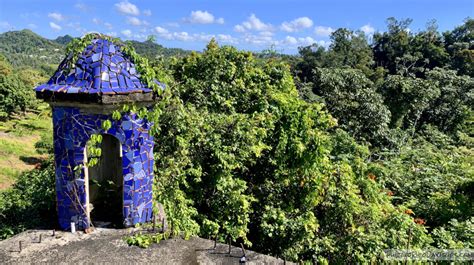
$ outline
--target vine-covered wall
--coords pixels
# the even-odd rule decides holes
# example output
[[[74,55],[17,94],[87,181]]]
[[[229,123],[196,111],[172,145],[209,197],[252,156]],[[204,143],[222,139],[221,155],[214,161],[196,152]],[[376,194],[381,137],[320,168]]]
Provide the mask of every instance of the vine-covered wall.
[[[86,211],[86,186],[84,175],[86,168],[81,166],[85,162],[84,151],[87,142],[93,134],[109,134],[117,138],[122,146],[123,190],[123,226],[130,226],[140,223],[151,221],[152,217],[153,146],[154,142],[153,137],[148,133],[151,123],[144,119],[139,118],[136,114],[124,114],[120,120],[112,120],[112,115],[96,114],[87,113],[76,107],[56,107],[53,110],[54,144],[56,175],[57,208],[60,227],[65,230],[70,228],[73,221],[78,229],[84,229],[89,227],[89,222]],[[107,130],[102,129],[102,122],[108,120],[112,122],[111,127]]]

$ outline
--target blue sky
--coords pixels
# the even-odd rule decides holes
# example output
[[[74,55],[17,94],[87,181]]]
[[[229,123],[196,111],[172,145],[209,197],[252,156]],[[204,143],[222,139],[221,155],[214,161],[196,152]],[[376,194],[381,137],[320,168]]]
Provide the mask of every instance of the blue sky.
[[[398,19],[410,18],[414,20],[410,27],[412,31],[422,30],[430,19],[436,19],[441,31],[449,30],[462,23],[465,18],[474,16],[474,0],[378,0],[344,1],[340,0],[312,1],[253,0],[227,1],[189,1],[177,0],[173,1],[101,0],[90,1],[84,0],[55,1],[47,0],[0,0],[0,32],[28,28],[45,37],[53,39],[61,35],[69,34],[73,36],[80,36],[88,32],[100,32],[126,39],[144,40],[150,35],[156,35],[157,42],[167,47],[176,47],[197,50],[202,50],[210,38],[214,37],[222,44],[231,44],[242,49],[259,51],[268,48],[272,45],[279,51],[287,53],[295,53],[298,46],[307,45],[314,42],[327,46],[329,42],[329,34],[340,26],[369,33],[386,30],[385,19],[392,16]]]

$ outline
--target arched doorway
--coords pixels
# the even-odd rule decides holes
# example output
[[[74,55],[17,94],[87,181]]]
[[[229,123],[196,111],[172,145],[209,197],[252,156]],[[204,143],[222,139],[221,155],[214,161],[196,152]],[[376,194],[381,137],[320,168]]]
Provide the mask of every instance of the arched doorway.
[[[119,140],[111,135],[103,134],[101,144],[102,154],[97,165],[86,169],[87,201],[87,215],[92,224],[97,227],[121,227],[123,223],[122,211],[123,207],[123,182],[122,155],[121,144]]]

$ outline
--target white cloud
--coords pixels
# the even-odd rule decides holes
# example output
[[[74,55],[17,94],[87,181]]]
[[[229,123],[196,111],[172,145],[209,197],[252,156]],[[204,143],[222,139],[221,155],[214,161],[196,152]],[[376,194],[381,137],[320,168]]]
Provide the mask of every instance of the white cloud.
[[[192,11],[189,17],[185,18],[184,19],[185,22],[196,24],[213,24],[211,23],[223,24],[225,19],[221,18],[215,19],[214,15],[206,11],[196,10],[198,11]]]
[[[125,1],[120,2],[115,4],[116,9],[121,13],[129,15],[135,15],[135,16],[140,14],[140,12],[137,6],[125,0]]]
[[[259,35],[251,34],[246,34],[243,39],[244,42],[254,45],[263,46],[268,45],[275,44],[278,42],[274,40],[272,36],[257,34]]]
[[[61,13],[53,12],[51,13],[49,13],[48,16],[49,17],[57,21],[61,21],[65,19],[65,18]]]
[[[294,37],[290,36],[286,36],[286,39],[285,37],[284,43],[291,45],[296,45],[298,44],[298,40]]]
[[[301,45],[305,46],[310,45],[316,42],[313,38],[308,36],[309,37],[302,37],[298,38],[298,42],[300,46]]]
[[[305,37],[300,37],[286,36],[285,39],[276,42],[277,46],[279,46],[284,50],[286,49],[293,50],[298,47],[311,45],[315,43],[319,45],[327,48],[330,44],[330,41],[318,40],[316,40],[309,36]]]
[[[334,29],[330,27],[320,26],[316,26],[315,29],[315,34],[318,36],[326,37],[330,35],[331,35],[331,33],[335,31]]]
[[[143,10],[143,15],[146,16],[151,16],[152,14],[151,10],[147,9],[145,10]]]
[[[135,17],[127,17],[127,23],[134,26],[138,26],[142,25],[143,22],[139,19]]]
[[[367,34],[369,34],[375,32],[375,29],[369,24],[363,26],[359,29],[362,31]]]
[[[270,37],[274,35],[274,33],[270,31],[263,31],[258,33],[260,34],[258,35],[265,36],[269,36]]]
[[[92,21],[93,23],[98,25],[99,24],[102,22],[97,18],[93,18]]]
[[[49,22],[49,26],[54,30],[56,31],[60,31],[62,28],[61,26],[53,22]]]
[[[194,39],[186,32],[174,32],[174,34],[173,32],[171,36],[173,40],[174,39],[181,41],[190,41]]]
[[[218,34],[217,36],[217,40],[225,43],[236,44],[238,44],[238,39],[235,38],[230,35],[226,34]]]
[[[283,22],[281,26],[280,25],[281,30],[288,32],[294,32],[299,31],[303,29],[312,27],[313,26],[313,22],[310,18],[306,17],[299,17],[290,22]]]
[[[132,31],[128,29],[124,30],[122,30],[121,33],[123,36],[130,38],[132,35]]]
[[[216,23],[219,24],[224,24],[225,23],[224,18],[221,17],[221,18],[216,19]]]
[[[237,32],[243,32],[248,30],[263,31],[271,31],[273,28],[271,24],[267,24],[263,22],[258,18],[257,18],[255,14],[251,14],[251,16],[245,21],[240,24],[235,26],[234,29]]]
[[[161,27],[158,26],[154,28],[155,32],[158,34],[167,34],[168,32],[168,30],[162,27]]]
[[[375,29],[369,24],[367,24],[363,26],[359,29],[362,31],[367,35],[370,35],[374,33],[375,31]]]
[[[113,37],[117,37],[117,33],[115,32],[107,32],[106,35]]]
[[[37,27],[37,25],[33,23],[31,23],[26,26],[31,29],[36,29]]]
[[[204,33],[197,33],[191,34],[187,32],[181,31],[183,32],[171,32],[163,27],[157,26],[152,30],[156,33],[158,38],[177,41],[188,42],[194,41],[195,42],[209,42],[212,38],[216,38],[217,40],[222,42],[234,44],[238,43],[238,40],[230,35],[224,34],[220,34],[216,35]]]
[[[245,32],[245,30],[244,26],[240,25],[236,25],[235,27],[234,25],[234,30],[237,32]]]

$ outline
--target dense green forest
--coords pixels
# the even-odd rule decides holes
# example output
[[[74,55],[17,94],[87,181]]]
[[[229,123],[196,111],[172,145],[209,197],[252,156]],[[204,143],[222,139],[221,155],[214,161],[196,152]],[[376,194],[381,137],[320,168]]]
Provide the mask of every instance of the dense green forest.
[[[175,235],[196,235],[243,243],[255,250],[287,259],[339,263],[374,262],[380,260],[384,249],[461,249],[474,247],[474,19],[466,19],[463,24],[449,31],[439,32],[435,22],[430,22],[424,30],[413,32],[408,30],[411,21],[388,18],[386,31],[367,36],[362,32],[341,28],[332,33],[330,47],[314,45],[299,48],[299,55],[281,55],[270,49],[256,55],[211,41],[202,53],[163,48],[150,38],[147,42],[129,42],[150,66],[148,74],[166,83],[168,88],[147,118],[156,123],[152,129],[158,143],[155,148],[155,198],[164,206],[171,229]],[[59,38],[55,41],[46,40],[28,31],[3,33],[0,37],[0,117],[7,120],[10,114],[38,106],[31,91],[35,83],[43,82],[62,56],[28,61],[29,52],[39,49],[63,49],[69,38]],[[22,174],[12,188],[0,193],[0,239],[46,222],[54,225],[54,172],[51,161],[47,159],[39,169]],[[46,139],[36,145],[44,152],[51,152],[51,143]],[[19,38],[23,38],[23,45],[15,45]]]

